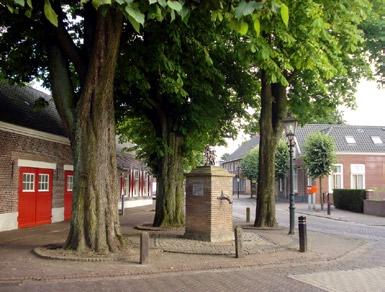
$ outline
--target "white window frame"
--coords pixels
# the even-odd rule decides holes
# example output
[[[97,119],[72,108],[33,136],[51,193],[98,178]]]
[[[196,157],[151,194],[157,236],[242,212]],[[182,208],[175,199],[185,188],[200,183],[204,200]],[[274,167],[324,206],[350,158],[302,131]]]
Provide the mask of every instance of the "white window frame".
[[[380,136],[371,136],[371,139],[374,144],[378,145],[383,144],[383,142]]]
[[[365,175],[365,164],[352,164],[350,165],[351,173],[350,177],[351,183],[351,189],[357,189],[353,187],[353,176],[356,175],[362,175],[363,177],[363,185],[362,189],[364,189],[366,188]]]
[[[139,182],[140,184],[139,174],[139,170],[135,169],[134,172],[134,180],[133,193],[133,197],[138,197],[140,193]]]
[[[38,176],[38,191],[41,192],[49,192],[50,188],[50,182],[49,184],[50,179],[50,175],[46,173],[39,173]],[[40,177],[44,177],[42,176],[47,177],[47,181],[43,181],[42,184],[46,184],[47,188],[48,189],[42,189],[40,186],[41,182],[40,181]]]
[[[355,140],[354,136],[345,136],[345,139],[348,144],[356,144],[356,140]]]
[[[128,196],[130,195],[130,188],[131,184],[130,180],[130,176],[127,174],[124,178],[124,193],[127,197]]]
[[[340,175],[341,177],[341,188],[342,190],[344,186],[343,173],[343,164],[337,163],[332,165],[336,167],[341,167],[341,172],[333,172],[330,174],[328,179],[329,193],[333,193],[334,179],[334,175]]]
[[[22,192],[35,192],[35,173],[23,172],[22,175],[23,175],[22,182]],[[33,189],[29,189],[29,190],[24,189],[24,175],[29,175],[33,177],[32,182]],[[30,182],[27,183],[30,184]]]
[[[67,175],[66,190],[68,192],[72,192],[73,190],[73,177],[75,176],[71,175]]]
[[[145,171],[143,177],[143,195],[147,195],[148,193],[148,175]]]
[[[313,184],[313,178],[312,178],[309,176],[307,176],[307,186],[312,186]]]

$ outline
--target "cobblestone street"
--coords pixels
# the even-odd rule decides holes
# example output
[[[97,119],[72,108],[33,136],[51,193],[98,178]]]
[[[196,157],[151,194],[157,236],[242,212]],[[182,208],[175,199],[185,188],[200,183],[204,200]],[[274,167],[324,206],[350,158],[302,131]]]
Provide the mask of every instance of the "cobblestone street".
[[[350,222],[347,213],[344,221],[339,220],[340,215],[338,210],[334,210],[334,218],[327,218],[320,212],[306,211],[307,205],[297,204],[297,212],[307,212],[307,217],[310,249],[317,249],[306,254],[300,254],[295,247],[288,245],[287,252],[255,255],[249,255],[242,259],[235,259],[231,256],[217,255],[204,256],[169,253],[154,255],[149,265],[143,266],[133,263],[73,263],[36,259],[30,252],[31,247],[51,242],[54,238],[65,237],[66,224],[56,225],[56,230],[52,230],[47,227],[34,230],[26,230],[21,233],[21,240],[9,241],[5,244],[6,233],[3,237],[0,252],[2,263],[0,270],[2,277],[0,281],[0,291],[183,291],[385,291],[383,277],[385,262],[385,226],[368,226],[374,219],[380,222],[383,218],[354,214],[355,222]],[[246,206],[250,207],[252,216],[255,210],[254,200],[244,198],[240,200],[235,199],[233,212],[235,223],[244,223]],[[288,226],[288,205],[279,203],[277,207],[277,217],[280,226]],[[135,217],[138,222],[122,223],[123,230],[129,230],[129,226],[133,226],[138,223],[147,223],[150,212],[138,212]],[[294,242],[298,234],[293,237],[285,236]],[[39,241],[33,234],[37,235],[40,230]],[[275,239],[271,234],[270,239]]]

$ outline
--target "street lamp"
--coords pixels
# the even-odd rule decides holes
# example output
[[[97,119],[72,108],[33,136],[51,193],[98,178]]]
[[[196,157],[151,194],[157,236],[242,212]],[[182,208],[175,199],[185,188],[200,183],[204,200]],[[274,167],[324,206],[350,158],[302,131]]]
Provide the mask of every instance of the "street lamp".
[[[289,208],[290,214],[290,227],[289,234],[294,234],[295,218],[295,205],[293,185],[293,148],[295,145],[295,131],[297,127],[297,123],[296,119],[292,117],[290,113],[289,113],[286,119],[283,120],[283,121],[285,132],[288,142],[290,158],[289,165],[289,170],[290,200],[290,204]]]

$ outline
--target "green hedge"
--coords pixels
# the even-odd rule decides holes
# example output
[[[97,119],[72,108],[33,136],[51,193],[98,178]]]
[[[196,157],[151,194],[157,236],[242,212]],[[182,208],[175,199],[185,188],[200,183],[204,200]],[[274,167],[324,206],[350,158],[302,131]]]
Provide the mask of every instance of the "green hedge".
[[[365,190],[359,189],[334,189],[333,192],[333,197],[335,208],[347,210],[355,212],[363,213],[363,202],[365,198],[365,194],[366,194]]]

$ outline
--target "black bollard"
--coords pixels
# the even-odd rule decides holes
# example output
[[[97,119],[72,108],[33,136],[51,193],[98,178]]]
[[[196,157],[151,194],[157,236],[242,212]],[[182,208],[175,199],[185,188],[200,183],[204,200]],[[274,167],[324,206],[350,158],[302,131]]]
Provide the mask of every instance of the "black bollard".
[[[246,209],[246,223],[250,223],[250,209],[248,206]]]
[[[242,236],[242,229],[240,226],[236,226],[234,230],[235,240],[235,254],[236,258],[240,258],[243,257]]]
[[[148,263],[149,247],[149,236],[148,232],[142,232],[140,235],[140,264],[146,264]]]
[[[300,216],[298,219],[299,238],[299,251],[302,252],[306,252],[307,250],[307,234],[306,217],[304,216]]]

